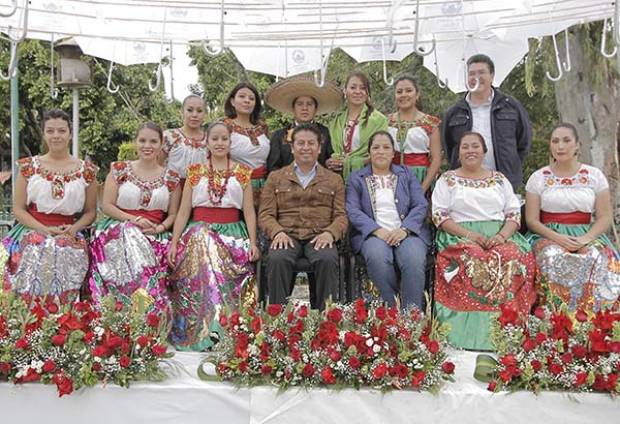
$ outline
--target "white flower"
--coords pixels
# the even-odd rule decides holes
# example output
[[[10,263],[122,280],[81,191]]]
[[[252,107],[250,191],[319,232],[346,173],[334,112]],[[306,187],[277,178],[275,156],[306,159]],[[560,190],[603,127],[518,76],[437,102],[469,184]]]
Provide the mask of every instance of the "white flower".
[[[94,328],[94,333],[98,336],[102,336],[104,333],[104,329],[101,327],[98,326]]]
[[[374,344],[373,348],[373,352],[375,353],[379,353],[377,352],[381,351],[381,346],[378,344]]]
[[[108,358],[107,363],[112,364],[116,363],[116,361],[117,361],[115,356],[110,356],[112,357]]]
[[[102,358],[97,356],[95,356],[94,359],[95,362],[100,363],[102,360]]]
[[[283,372],[279,370],[279,371],[276,372],[276,377],[281,377],[285,374]]]
[[[368,338],[366,341],[366,345],[369,347],[371,347],[374,343],[373,339],[372,338]]]

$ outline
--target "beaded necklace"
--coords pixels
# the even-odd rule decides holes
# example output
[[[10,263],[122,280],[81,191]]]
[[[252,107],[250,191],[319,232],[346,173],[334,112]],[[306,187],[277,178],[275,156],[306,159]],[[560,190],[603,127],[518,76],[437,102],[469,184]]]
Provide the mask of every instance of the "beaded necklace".
[[[230,170],[230,157],[227,158],[227,165],[225,170],[217,170],[213,167],[211,155],[209,155],[208,165],[209,163],[208,180],[208,191],[210,203],[214,206],[220,206],[222,202],[222,199],[227,190],[228,182],[232,174]]]

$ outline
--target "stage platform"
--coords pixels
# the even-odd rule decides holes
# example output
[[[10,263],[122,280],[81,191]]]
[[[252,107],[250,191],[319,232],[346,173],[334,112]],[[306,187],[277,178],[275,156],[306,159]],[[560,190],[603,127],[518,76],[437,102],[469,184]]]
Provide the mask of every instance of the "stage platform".
[[[493,394],[486,390],[486,385],[475,380],[473,375],[476,353],[456,351],[450,354],[456,366],[456,383],[446,383],[438,395],[408,391],[396,391],[385,394],[370,389],[333,391],[328,389],[302,390],[293,389],[279,394],[277,388],[263,387],[248,389],[237,389],[231,384],[199,381],[195,371],[202,355],[178,352],[174,357],[183,370],[161,383],[148,383],[134,384],[128,389],[109,385],[82,390],[58,399],[55,386],[37,384],[16,385],[0,382],[0,422],[15,424],[35,423],[74,424],[100,424],[141,423],[155,424],[216,423],[230,424],[239,423],[358,423],[363,424],[392,423],[449,423],[572,424],[594,423],[599,424],[620,424],[620,399],[613,399],[607,394],[572,394],[547,392],[537,395],[527,392]]]

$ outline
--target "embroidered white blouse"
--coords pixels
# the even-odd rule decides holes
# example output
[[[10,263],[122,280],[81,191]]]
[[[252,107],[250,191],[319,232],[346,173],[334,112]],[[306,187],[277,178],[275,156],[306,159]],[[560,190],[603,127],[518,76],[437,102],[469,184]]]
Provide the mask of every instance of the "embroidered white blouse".
[[[46,170],[42,167],[38,156],[21,159],[17,162],[22,175],[27,181],[27,205],[36,204],[38,212],[50,214],[74,215],[83,211],[86,197],[86,190],[90,183],[95,181],[98,168],[90,162],[81,160],[79,167],[67,173],[55,173]]]
[[[232,174],[228,180],[227,187],[219,205],[214,205],[209,196],[209,181],[208,183],[209,168],[205,165],[199,163],[188,168],[188,176],[187,181],[193,186],[192,197],[192,207],[206,207],[233,208],[242,209],[243,205],[243,198],[244,190],[250,180],[250,176],[252,171],[249,167],[241,164],[236,164],[232,170]],[[223,171],[216,171],[214,178],[216,184],[221,184],[225,178]]]
[[[265,166],[270,149],[270,141],[267,135],[267,126],[262,122],[252,128],[246,129],[238,125],[231,119],[228,118],[223,121],[229,128],[231,132],[231,142],[230,153],[231,159],[247,166],[252,169],[256,169]]]
[[[571,177],[559,177],[554,175],[550,167],[546,166],[534,172],[527,181],[526,191],[540,196],[541,204],[541,210],[554,213],[582,212],[591,213],[595,212],[596,195],[609,187],[606,177],[598,168],[588,165],[582,164],[576,174]]]
[[[520,203],[513,190],[511,185],[504,175],[494,170],[491,176],[481,179],[469,179],[458,176],[455,171],[446,171],[438,180],[432,194],[432,216],[434,224],[438,227],[446,220],[450,218],[456,222],[477,221],[498,221],[511,220],[519,224],[521,220]]]
[[[429,115],[425,115],[420,119],[413,122],[403,122],[399,123],[397,114],[392,114],[389,119],[389,125],[388,130],[395,141],[395,150],[400,153],[402,148],[402,153],[409,153],[422,154],[430,152],[430,136],[434,130],[441,122],[439,118]],[[402,130],[406,129],[406,133],[402,135],[399,134],[399,124]]]
[[[172,129],[164,131],[164,136],[163,151],[168,155],[167,162],[167,167],[176,173],[182,178],[186,178],[186,171],[188,166],[198,163],[202,163],[206,162],[208,152],[207,147],[206,131],[203,138],[199,140],[191,139],[185,136],[180,128],[178,129]]]
[[[150,181],[144,181],[138,178],[134,173],[131,165],[131,161],[118,161],[111,164],[111,171],[118,185],[118,191],[116,204],[119,208],[129,210],[159,210],[167,212],[169,207],[170,195],[176,188],[179,184],[180,178],[176,172],[170,169],[165,169],[160,178]]]
[[[380,175],[382,176],[372,175],[367,177],[366,182],[369,188],[376,223],[381,227],[389,230],[393,230],[401,227],[402,223],[396,207],[395,196],[395,191],[397,176],[393,174],[389,175]]]

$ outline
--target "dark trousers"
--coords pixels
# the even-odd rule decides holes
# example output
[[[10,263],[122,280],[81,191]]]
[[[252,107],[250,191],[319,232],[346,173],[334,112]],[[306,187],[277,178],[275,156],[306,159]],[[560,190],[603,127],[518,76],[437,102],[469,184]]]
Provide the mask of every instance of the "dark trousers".
[[[325,301],[330,297],[336,300],[336,289],[339,278],[338,261],[338,253],[335,247],[316,250],[309,240],[294,240],[294,247],[285,249],[270,249],[266,259],[267,263],[267,279],[269,304],[284,304],[292,292],[294,284],[293,272],[296,261],[302,257],[307,258],[312,267],[314,278],[310,280],[311,285],[310,290],[315,294],[310,296],[312,308],[323,310],[325,306]]]

